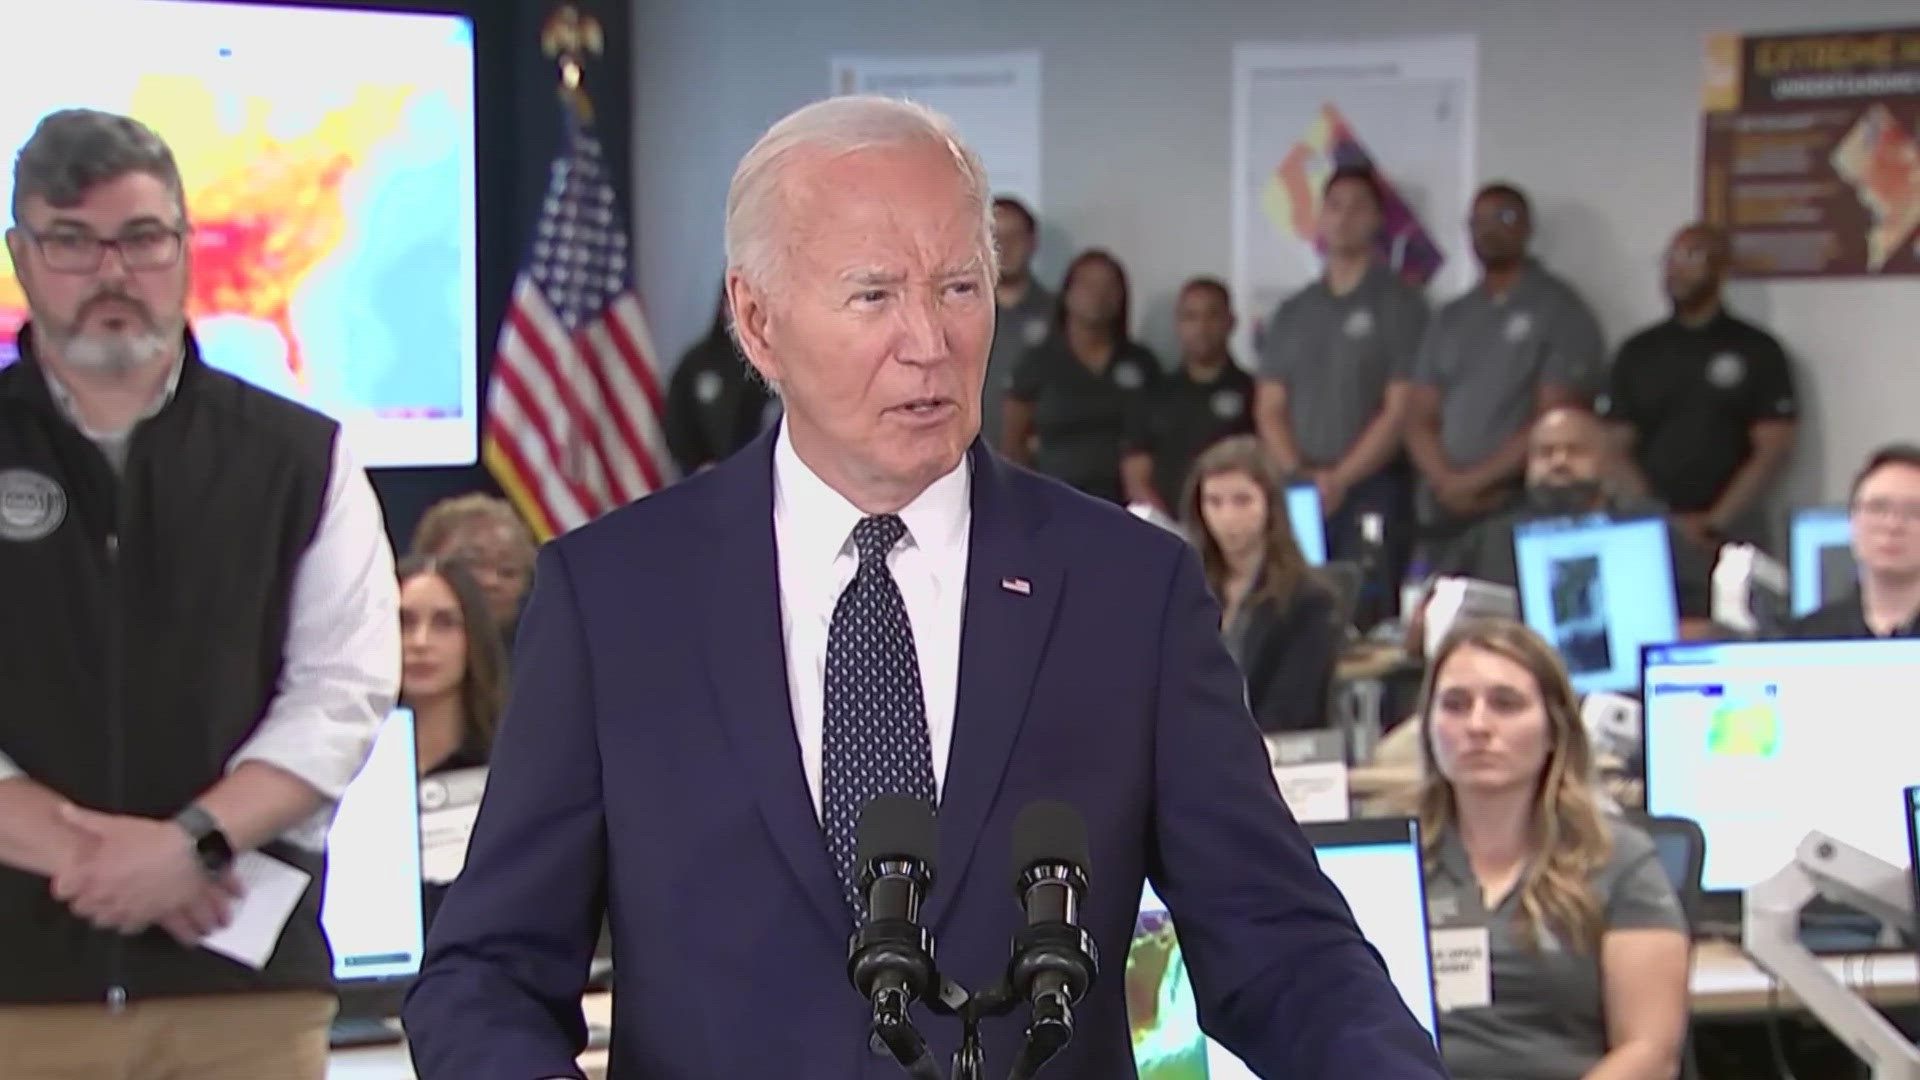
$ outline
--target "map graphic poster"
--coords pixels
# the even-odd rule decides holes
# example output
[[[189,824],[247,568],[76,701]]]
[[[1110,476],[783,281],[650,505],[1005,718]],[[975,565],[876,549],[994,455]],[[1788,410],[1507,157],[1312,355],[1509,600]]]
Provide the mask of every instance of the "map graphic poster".
[[[1701,217],[1728,230],[1734,274],[1744,277],[1876,276],[1920,274],[1920,26],[1876,30],[1748,36],[1724,34],[1708,38],[1703,101]]]
[[[87,63],[76,63],[69,50],[24,48],[9,60],[8,94],[0,105],[0,143],[12,154],[48,112],[76,105],[128,114],[150,125],[169,143],[180,170],[192,231],[188,313],[208,363],[337,418],[360,461],[371,466],[471,464],[476,450],[477,368],[473,42],[468,20],[446,15],[145,0],[65,0],[9,12],[9,28],[17,42],[89,41]],[[0,258],[0,366],[14,360],[14,334],[27,315],[25,295],[9,261]],[[11,172],[0,176],[0,199],[11,201]]]
[[[1386,199],[1382,256],[1408,280],[1446,295],[1463,290],[1471,283],[1463,221],[1475,178],[1474,159],[1477,46],[1472,38],[1445,37],[1357,43],[1241,43],[1234,51],[1232,211],[1234,287],[1239,308],[1255,316],[1241,321],[1239,353],[1250,357],[1253,333],[1281,299],[1314,280],[1323,270],[1317,235],[1321,188],[1340,166],[1371,165],[1384,184]]]

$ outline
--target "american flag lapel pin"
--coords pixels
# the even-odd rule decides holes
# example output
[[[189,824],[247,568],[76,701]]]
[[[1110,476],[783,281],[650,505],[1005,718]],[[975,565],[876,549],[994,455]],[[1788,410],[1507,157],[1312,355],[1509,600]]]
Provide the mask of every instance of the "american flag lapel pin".
[[[1024,596],[1031,595],[1032,587],[1029,580],[1021,577],[1006,577],[1001,580],[1000,584],[1003,589],[1009,592]]]

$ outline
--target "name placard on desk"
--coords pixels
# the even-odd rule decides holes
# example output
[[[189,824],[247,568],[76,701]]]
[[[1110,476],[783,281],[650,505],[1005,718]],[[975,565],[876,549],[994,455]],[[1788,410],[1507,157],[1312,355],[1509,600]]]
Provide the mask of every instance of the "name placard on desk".
[[[1265,739],[1274,776],[1283,797],[1296,819],[1303,822],[1348,820],[1350,809],[1345,733],[1337,729],[1270,734]]]

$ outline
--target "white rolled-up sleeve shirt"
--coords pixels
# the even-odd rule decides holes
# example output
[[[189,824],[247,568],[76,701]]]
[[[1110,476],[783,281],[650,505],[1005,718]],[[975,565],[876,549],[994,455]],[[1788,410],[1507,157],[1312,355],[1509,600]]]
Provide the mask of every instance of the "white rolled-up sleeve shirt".
[[[227,763],[229,772],[248,761],[267,763],[304,781],[328,800],[316,813],[284,834],[284,840],[316,851],[323,848],[339,797],[367,760],[380,727],[397,702],[400,674],[398,595],[393,556],[379,505],[366,474],[341,437],[336,436],[329,476],[315,533],[299,560],[292,583],[282,669],[275,695],[254,732]],[[26,775],[15,763],[0,753],[0,781]]]

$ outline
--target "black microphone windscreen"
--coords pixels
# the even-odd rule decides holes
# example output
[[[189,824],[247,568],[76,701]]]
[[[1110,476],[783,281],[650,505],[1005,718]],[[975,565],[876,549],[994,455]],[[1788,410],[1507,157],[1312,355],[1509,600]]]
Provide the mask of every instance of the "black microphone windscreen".
[[[1030,868],[1039,863],[1057,863],[1077,867],[1084,873],[1090,874],[1089,844],[1084,818],[1071,804],[1056,800],[1041,800],[1027,805],[1016,818],[1013,828],[1012,846],[1015,887],[1020,889],[1020,880]]]
[[[937,829],[932,811],[927,801],[908,795],[891,794],[876,797],[862,810],[856,829],[857,866],[863,867],[878,859],[913,859],[925,865],[931,874],[937,849]]]

